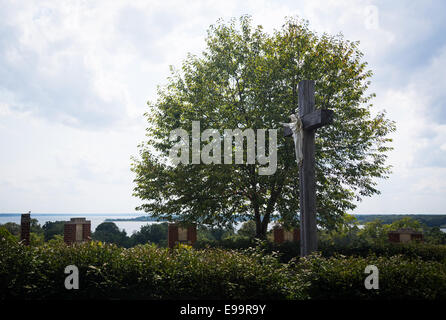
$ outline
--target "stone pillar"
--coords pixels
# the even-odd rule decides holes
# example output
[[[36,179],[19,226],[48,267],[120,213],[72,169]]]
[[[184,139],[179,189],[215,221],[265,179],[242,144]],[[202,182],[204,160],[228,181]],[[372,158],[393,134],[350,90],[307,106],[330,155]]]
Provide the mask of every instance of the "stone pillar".
[[[178,241],[178,226],[173,224],[168,224],[168,246],[169,248],[173,248],[174,246]]]
[[[86,218],[71,218],[71,221],[65,222],[64,227],[64,242],[67,244],[79,243],[87,241],[90,241],[91,231],[91,221],[86,220]]]
[[[30,243],[30,222],[31,218],[30,217],[30,213],[26,214],[22,214],[21,217],[21,232],[20,236],[21,242],[25,245],[29,245]]]
[[[412,241],[418,241],[423,242],[424,240],[423,234],[421,233],[415,233],[417,234],[413,234],[411,238]]]
[[[67,221],[64,225],[64,241],[66,244],[70,244],[75,242],[76,236],[76,226],[75,224],[71,224],[68,222]]]
[[[187,229],[187,238],[191,245],[193,245],[197,240],[197,234],[196,225],[192,225],[194,226],[189,226]]]
[[[388,238],[389,242],[396,243],[405,243],[413,241],[423,241],[423,236],[422,232],[418,232],[415,230],[408,228],[405,228],[394,231],[390,231],[388,234]]]
[[[396,232],[389,232],[388,234],[389,242],[397,243],[400,242],[400,234]]]
[[[197,232],[195,223],[186,227],[175,223],[168,223],[168,248],[172,248],[179,243],[183,243],[188,245],[192,245],[196,242],[197,238]]]
[[[283,243],[284,241],[284,229],[282,228],[275,228],[273,229],[274,243]]]
[[[277,227],[273,229],[274,243],[282,243],[286,241],[294,242],[298,242],[300,239],[300,232],[299,228],[295,228],[292,230],[287,230],[282,227]]]

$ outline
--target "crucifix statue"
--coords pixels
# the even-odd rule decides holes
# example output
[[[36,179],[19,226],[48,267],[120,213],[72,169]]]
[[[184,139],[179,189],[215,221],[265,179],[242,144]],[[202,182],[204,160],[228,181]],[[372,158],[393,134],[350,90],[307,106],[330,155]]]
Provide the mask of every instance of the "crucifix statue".
[[[284,127],[285,132],[285,136],[292,136],[294,141],[295,146],[296,160],[299,166],[301,165],[303,158],[302,148],[303,138],[303,134],[302,121],[294,114],[290,114],[291,122],[289,123],[281,123]]]
[[[317,250],[317,232],[316,209],[316,192],[315,169],[315,130],[318,128],[333,122],[333,111],[324,109],[315,110],[314,87],[314,81],[310,80],[304,80],[299,82],[298,87],[298,116],[291,114],[291,123],[283,123],[285,136],[293,136],[295,146],[296,158],[299,166],[300,194],[300,240],[301,256],[305,256]]]

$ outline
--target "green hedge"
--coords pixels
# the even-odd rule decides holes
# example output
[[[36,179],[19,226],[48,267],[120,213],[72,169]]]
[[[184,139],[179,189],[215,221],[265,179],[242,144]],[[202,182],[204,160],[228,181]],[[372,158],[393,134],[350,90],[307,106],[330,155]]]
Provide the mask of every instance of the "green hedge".
[[[425,261],[429,261],[446,262],[446,245],[438,245],[422,243],[393,243],[381,244],[359,243],[353,243],[349,245],[340,245],[321,242],[319,245],[320,250],[323,256],[328,257],[338,254],[349,256],[353,256],[366,257],[372,255],[387,257],[401,255],[407,258],[419,258]]]
[[[446,299],[446,262],[427,261],[415,256],[369,256],[365,257],[336,255],[329,258],[317,255],[302,259],[293,259],[288,263],[281,263],[276,253],[266,254],[271,248],[261,243],[256,249],[250,248],[238,251],[218,248],[194,249],[188,247],[171,250],[150,245],[141,245],[128,249],[98,242],[69,246],[56,242],[34,247],[23,246],[0,229],[0,299],[104,299],[260,299],[264,300],[279,299]],[[77,265],[80,273],[80,290],[67,290],[64,286],[65,277],[64,270],[67,265]],[[366,265],[376,265],[379,270],[379,290],[368,290],[364,288],[365,270]]]
[[[324,257],[330,257],[339,254],[348,256],[367,257],[371,255],[389,257],[401,255],[407,258],[419,258],[425,261],[429,261],[446,262],[446,245],[440,245],[421,243],[410,243],[406,244],[400,243],[374,244],[366,242],[352,242],[346,245],[337,244],[326,241],[320,241],[319,246],[319,250]],[[265,253],[277,253],[281,262],[286,263],[293,258],[298,258],[300,254],[300,243],[286,242],[278,244],[267,241],[261,242],[257,240],[243,237],[235,237],[217,241],[197,241],[194,246],[196,249],[209,248],[236,249],[241,250],[251,247],[261,246]]]
[[[274,243],[269,241],[260,241],[256,239],[237,236],[239,237],[235,237],[224,239],[219,241],[205,240],[198,241],[194,244],[194,248],[199,249],[211,248],[215,248],[235,250],[244,250],[253,247],[257,247],[261,249],[263,253],[268,254],[275,254],[278,258],[280,262],[285,263],[296,257],[300,256],[300,247],[299,243],[290,242],[286,242],[279,244]]]
[[[281,264],[272,256],[265,256],[258,251],[250,249],[240,252],[219,249],[205,250],[197,250],[190,248],[180,248],[171,250],[150,245],[142,245],[127,249],[108,244],[93,242],[72,246],[55,243],[37,247],[27,247],[1,236],[0,243],[0,298],[62,299],[85,298],[165,299],[293,299],[304,298],[302,288],[299,283],[299,278],[293,276],[287,265]],[[79,268],[80,290],[67,290],[64,286],[65,277],[64,270],[67,265],[75,265]]]
[[[328,258],[314,256],[309,258],[301,259],[298,263],[293,262],[295,270],[301,277],[301,281],[308,285],[306,292],[312,299],[424,299],[446,299],[446,264],[433,261],[424,261],[418,258],[408,259],[402,256],[382,257],[353,257],[339,256]],[[367,275],[364,271],[367,265],[375,265],[379,271],[379,290],[365,289],[364,282]]]

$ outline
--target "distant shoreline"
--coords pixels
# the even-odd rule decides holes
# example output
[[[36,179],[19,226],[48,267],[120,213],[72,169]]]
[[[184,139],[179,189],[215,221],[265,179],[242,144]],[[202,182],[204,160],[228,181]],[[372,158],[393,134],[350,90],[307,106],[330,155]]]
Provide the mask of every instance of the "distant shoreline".
[[[35,213],[31,212],[31,216],[64,216],[79,217],[100,216],[129,216],[134,217],[138,215],[138,213]],[[19,216],[24,213],[29,213],[27,212],[23,212],[21,213],[0,213],[0,216]]]
[[[139,222],[143,221],[154,222],[166,222],[168,221],[158,219],[148,216],[138,216],[140,217],[128,218],[109,218],[105,219],[105,222],[128,222],[135,221]]]
[[[397,220],[407,217],[414,219],[425,225],[429,227],[433,227],[446,228],[446,214],[360,214],[362,215],[354,214],[359,223],[364,224],[376,220],[381,220],[383,224],[390,224]]]
[[[106,213],[108,212],[100,213],[81,213],[77,212],[69,213],[71,212],[57,213],[33,212],[31,210],[31,215],[64,215],[71,216],[75,215],[82,216],[107,216],[105,215],[112,216],[136,216],[140,215],[141,217],[145,217],[148,215],[145,213],[137,213],[139,212],[131,213]],[[357,216],[414,216],[418,215],[423,216],[446,216],[446,213],[353,213],[349,213],[350,215]],[[0,215],[11,215],[15,216],[20,215],[24,213],[28,213],[28,211],[24,212],[0,212]]]
[[[397,220],[407,217],[413,218],[430,227],[446,228],[446,214],[362,214],[360,215],[354,214],[359,223],[363,224],[372,221],[379,219],[383,221],[384,224],[389,224]],[[142,222],[140,221],[157,222],[167,222],[166,220],[162,220],[152,217],[148,216],[142,216],[131,218],[119,218],[117,219],[109,218],[104,221],[109,222],[128,222],[135,221]]]
[[[397,213],[399,214],[352,214],[361,225],[376,220],[381,220],[383,224],[390,224],[397,220],[407,217],[415,219],[429,227],[438,227],[442,229],[446,229],[446,214],[431,214],[427,213],[409,214]],[[103,217],[105,222],[169,222],[165,220],[153,217],[147,214],[129,213],[31,213],[31,217],[88,217]],[[15,218],[14,221],[21,216],[21,213],[0,213],[0,218]],[[118,216],[120,218],[114,218],[114,216]]]

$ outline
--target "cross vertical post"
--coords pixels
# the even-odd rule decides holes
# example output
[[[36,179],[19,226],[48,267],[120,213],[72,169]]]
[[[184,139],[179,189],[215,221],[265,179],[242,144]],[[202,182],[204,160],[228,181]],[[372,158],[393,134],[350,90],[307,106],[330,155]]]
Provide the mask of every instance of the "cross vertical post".
[[[305,256],[317,250],[317,230],[316,207],[316,190],[315,167],[315,130],[326,125],[333,124],[334,110],[324,109],[315,110],[315,85],[313,80],[304,80],[299,82],[298,87],[298,104],[300,123],[295,114],[291,114],[292,123],[282,123],[285,137],[292,136],[295,143],[296,159],[299,165],[299,180],[300,184],[299,188],[300,212],[300,242],[301,256]]]
[[[305,256],[317,250],[317,234],[316,211],[316,192],[315,169],[315,129],[303,130],[303,142],[302,146],[303,156],[303,160],[299,171],[300,191],[300,229],[301,235],[300,240],[301,256]],[[299,116],[302,120],[306,115],[315,112],[314,81],[310,80],[299,81],[298,90]]]

